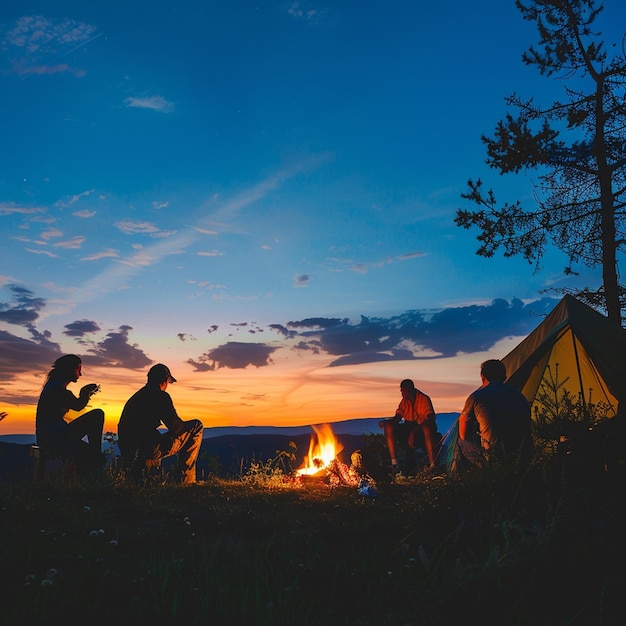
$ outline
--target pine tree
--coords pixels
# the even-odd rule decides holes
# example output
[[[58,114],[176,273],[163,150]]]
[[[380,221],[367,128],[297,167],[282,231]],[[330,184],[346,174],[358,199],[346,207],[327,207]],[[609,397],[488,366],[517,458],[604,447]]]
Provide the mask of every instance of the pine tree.
[[[592,306],[605,310],[610,318],[621,324],[623,308],[626,304],[626,291],[619,281],[618,254],[624,248],[625,234],[622,220],[626,203],[626,57],[623,44],[610,58],[602,40],[592,27],[605,7],[594,0],[532,0],[526,3],[515,1],[525,20],[535,22],[539,33],[538,47],[532,46],[521,56],[524,63],[537,69],[542,76],[559,78],[564,83],[564,97],[545,108],[516,94],[504,98],[510,112],[497,124],[494,137],[480,137],[487,149],[487,164],[504,175],[535,170],[538,174],[533,205],[529,208],[518,201],[498,206],[493,190],[484,191],[481,179],[468,179],[468,190],[460,196],[478,206],[472,211],[458,209],[454,223],[464,228],[479,227],[477,255],[489,258],[501,248],[505,257],[521,255],[538,269],[549,245],[553,245],[565,253],[568,259],[565,275],[575,274],[576,264],[603,270],[600,288],[578,290],[560,289],[555,291],[571,293]]]

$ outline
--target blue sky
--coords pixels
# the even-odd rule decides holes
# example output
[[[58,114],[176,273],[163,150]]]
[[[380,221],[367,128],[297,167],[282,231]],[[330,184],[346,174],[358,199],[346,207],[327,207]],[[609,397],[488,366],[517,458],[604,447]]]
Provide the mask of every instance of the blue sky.
[[[0,172],[0,325],[2,401],[9,415],[0,425],[5,433],[27,431],[45,373],[60,353],[75,352],[84,358],[84,382],[100,380],[108,428],[115,427],[123,401],[141,384],[151,363],[166,362],[180,381],[172,394],[183,418],[200,417],[207,425],[295,425],[393,413],[399,399],[398,380],[408,376],[432,396],[437,410],[454,412],[477,383],[478,364],[486,356],[502,356],[533,328],[554,304],[539,292],[547,287],[598,286],[600,275],[582,270],[575,282],[563,282],[564,257],[551,252],[539,273],[521,259],[478,258],[476,232],[461,230],[453,222],[468,178],[480,178],[501,197],[532,204],[535,180],[527,174],[504,178],[488,170],[480,134],[490,134],[506,111],[504,97],[514,92],[548,102],[561,95],[562,84],[523,66],[520,55],[537,39],[534,26],[523,21],[512,0],[422,2],[362,0],[324,2],[181,1],[25,2],[0,7],[0,115],[3,143]],[[619,2],[606,2],[609,23],[626,12]]]

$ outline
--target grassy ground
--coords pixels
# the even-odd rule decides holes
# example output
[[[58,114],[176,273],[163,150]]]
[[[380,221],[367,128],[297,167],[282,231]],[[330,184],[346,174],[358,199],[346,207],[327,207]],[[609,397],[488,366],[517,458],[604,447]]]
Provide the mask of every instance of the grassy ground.
[[[332,488],[320,479],[298,484],[287,478],[264,481],[210,479],[194,486],[137,486],[111,474],[67,485],[0,483],[0,510],[2,615],[4,624],[66,623],[115,624],[318,625],[446,625],[469,621],[483,625],[622,625],[626,590],[626,516],[623,511],[626,481],[620,471],[579,473],[537,466],[523,473],[514,468],[477,472],[465,477],[418,477],[378,486],[377,498],[365,498],[353,487]]]

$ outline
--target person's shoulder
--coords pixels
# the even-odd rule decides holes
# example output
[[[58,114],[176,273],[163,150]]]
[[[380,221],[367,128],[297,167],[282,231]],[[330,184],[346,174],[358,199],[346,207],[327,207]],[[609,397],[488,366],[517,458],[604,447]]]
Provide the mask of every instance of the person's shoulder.
[[[509,384],[505,383],[501,383],[506,389],[510,391],[511,394],[519,395],[523,396],[523,395],[522,391],[518,388]]]
[[[59,389],[66,389],[66,385],[59,380],[57,379],[51,379],[47,381],[46,382],[43,388],[46,389],[50,390]]]
[[[148,386],[143,386],[132,393],[128,399],[127,398],[127,403],[133,401],[133,402],[137,400],[141,399],[146,396],[148,392],[147,387]]]

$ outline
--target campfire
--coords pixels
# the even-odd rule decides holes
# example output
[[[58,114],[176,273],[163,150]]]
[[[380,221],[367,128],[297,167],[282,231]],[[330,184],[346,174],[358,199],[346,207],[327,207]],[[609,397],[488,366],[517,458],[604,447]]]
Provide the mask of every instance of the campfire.
[[[329,423],[318,426],[312,426],[314,433],[311,437],[308,455],[304,459],[303,465],[296,472],[296,485],[310,484],[316,485],[322,482],[333,488],[341,486],[357,487],[359,494],[368,498],[373,498],[377,497],[376,483],[370,476],[364,474],[362,462],[356,462],[355,457],[361,458],[357,451],[351,455],[351,465],[347,466],[336,457],[344,448],[335,437]]]
[[[308,476],[323,475],[335,460],[338,454],[342,451],[343,447],[335,437],[330,424],[317,425],[312,425],[314,432],[311,438],[308,454],[304,460],[303,466],[296,471],[298,476]]]

